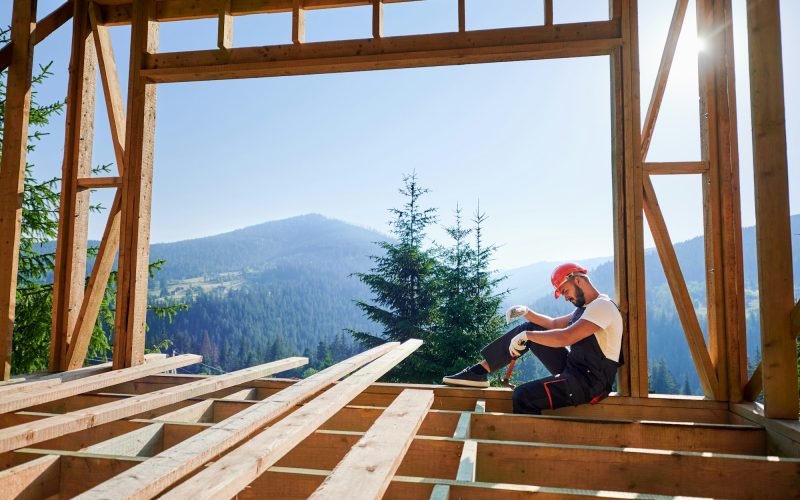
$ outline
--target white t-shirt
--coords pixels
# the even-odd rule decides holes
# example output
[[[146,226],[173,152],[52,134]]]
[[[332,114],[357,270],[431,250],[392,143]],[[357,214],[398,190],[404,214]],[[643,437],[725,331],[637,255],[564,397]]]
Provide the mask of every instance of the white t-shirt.
[[[594,300],[585,306],[585,310],[580,319],[587,320],[600,328],[594,334],[603,353],[609,359],[618,362],[621,346],[623,327],[621,314],[615,305],[606,294],[601,294]]]

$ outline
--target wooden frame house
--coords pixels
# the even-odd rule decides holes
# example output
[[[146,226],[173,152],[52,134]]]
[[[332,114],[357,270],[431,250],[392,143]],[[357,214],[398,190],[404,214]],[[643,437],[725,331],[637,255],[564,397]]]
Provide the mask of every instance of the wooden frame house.
[[[50,14],[36,19],[37,0],[14,0],[10,43],[0,49],[0,67],[8,71],[0,177],[0,358],[0,491],[3,497],[232,497],[275,498],[314,497],[468,498],[685,496],[747,498],[795,498],[800,496],[800,423],[795,339],[800,333],[800,304],[794,301],[789,213],[789,186],[778,0],[747,0],[747,20],[754,158],[759,283],[760,295],[762,363],[748,379],[731,0],[695,0],[696,12],[687,12],[689,0],[677,0],[650,103],[641,118],[637,0],[610,0],[607,20],[568,24],[554,23],[554,0],[543,0],[543,25],[485,30],[467,30],[468,2],[456,0],[457,32],[384,37],[382,4],[415,0],[67,0]],[[512,415],[509,389],[463,389],[376,383],[378,378],[419,346],[415,341],[372,349],[301,381],[263,378],[307,362],[304,358],[291,358],[214,377],[163,374],[200,358],[189,354],[166,359],[144,355],[156,89],[160,83],[298,75],[601,55],[608,56],[611,85],[616,298],[625,319],[624,366],[618,377],[618,394],[596,405],[561,409],[538,417]],[[72,37],[49,373],[10,379],[10,365],[33,60],[35,46],[71,19]],[[648,395],[644,256],[644,217],[651,230],[703,390],[704,398]],[[693,14],[707,49],[698,55],[701,161],[663,163],[646,161],[683,20]],[[693,175],[702,177],[708,332],[704,339],[651,179],[655,175]],[[306,10],[372,5],[372,36],[367,39],[305,43],[304,15]],[[89,339],[115,258],[119,271],[113,364],[84,367]],[[292,12],[292,43],[278,46],[232,47],[233,20],[240,15]],[[218,49],[167,53],[158,51],[159,24],[201,18],[218,18]],[[93,177],[90,169],[96,98],[105,99],[118,169],[117,176]],[[116,193],[96,260],[85,281],[89,189],[113,189]],[[108,27],[130,23],[131,45],[127,106],[123,102]],[[763,392],[763,405],[752,403]],[[94,85],[99,71],[103,88]]]

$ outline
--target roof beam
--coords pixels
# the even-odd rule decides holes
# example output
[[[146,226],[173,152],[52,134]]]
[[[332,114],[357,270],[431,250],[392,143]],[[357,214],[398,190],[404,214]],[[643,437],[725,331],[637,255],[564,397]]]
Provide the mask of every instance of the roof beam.
[[[313,74],[430,66],[600,55],[608,54],[621,44],[619,21],[601,21],[550,26],[542,26],[448,33],[402,36],[326,42],[302,43],[274,46],[237,48],[225,51],[215,50],[146,54],[141,74],[149,81],[156,83]]]

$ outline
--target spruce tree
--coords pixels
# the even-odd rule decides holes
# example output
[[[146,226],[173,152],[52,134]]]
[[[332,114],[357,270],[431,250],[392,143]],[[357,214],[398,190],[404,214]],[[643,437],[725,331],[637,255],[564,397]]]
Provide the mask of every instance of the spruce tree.
[[[429,190],[419,187],[415,173],[404,177],[404,186],[400,190],[407,200],[402,209],[389,209],[393,217],[390,225],[397,242],[377,242],[384,254],[371,256],[374,265],[369,272],[355,274],[373,293],[373,302],[357,301],[357,305],[367,317],[382,327],[383,332],[376,334],[352,329],[348,330],[359,343],[368,348],[390,341],[405,341],[412,338],[423,339],[424,345],[387,375],[387,379],[411,382],[427,382],[442,375],[434,362],[436,358],[433,328],[437,321],[438,299],[436,276],[436,262],[432,253],[423,247],[427,228],[436,221],[436,209],[422,207],[421,199]]]

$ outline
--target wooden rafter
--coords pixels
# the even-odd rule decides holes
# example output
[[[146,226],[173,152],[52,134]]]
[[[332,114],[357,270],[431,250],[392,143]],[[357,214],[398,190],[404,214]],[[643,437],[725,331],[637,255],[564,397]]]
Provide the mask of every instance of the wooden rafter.
[[[19,251],[21,231],[22,206],[27,147],[34,43],[32,33],[36,25],[36,0],[28,2],[14,2],[12,14],[11,35],[13,40],[11,62],[7,78],[2,153],[0,157],[0,379],[7,380],[10,376]]]
[[[68,0],[49,14],[36,23],[36,25],[31,34],[34,45],[42,41],[72,17],[73,11],[72,0]],[[13,47],[11,42],[0,48],[0,71],[7,69],[11,63]]]
[[[294,0],[292,8],[292,40],[294,44],[301,44],[305,42],[305,10],[303,6],[303,0]]]
[[[347,454],[320,486],[309,498],[316,500],[340,498],[355,498],[368,499],[381,498],[405,455],[433,401],[433,394],[431,390],[406,389],[398,397],[383,413],[353,448]],[[358,485],[357,491],[352,490],[354,485]]]
[[[93,177],[77,178],[77,186],[79,190],[88,189],[121,188],[122,177],[117,176],[115,177]]]
[[[641,156],[642,160],[646,159],[662,101],[676,48],[680,35],[688,4],[688,0],[676,0],[676,3],[669,29],[667,39],[664,47],[651,98],[645,118],[642,134]]]
[[[413,35],[329,42],[299,43],[299,37],[292,45],[236,48],[224,52],[213,50],[150,54],[146,56],[141,75],[154,83],[326,73],[456,64],[509,61],[528,59],[604,55],[621,45],[620,24],[616,21],[602,21],[551,26],[541,26],[484,30],[478,32]]]
[[[415,339],[411,339],[366,367],[360,370],[313,400],[300,409],[251,439],[240,447],[220,459],[193,477],[191,481],[183,483],[167,493],[163,498],[209,498],[220,495],[235,495],[265,471],[368,386],[416,350],[422,342]]]
[[[692,358],[704,393],[712,399],[716,396],[718,383],[716,373],[703,337],[691,297],[689,293],[673,246],[651,182],[649,176],[645,176],[643,184],[644,188],[644,209],[656,246],[687,340]]]
[[[458,6],[457,4],[458,14],[458,31],[462,33],[466,31],[466,0],[458,0]]]
[[[398,343],[388,343],[346,360],[313,375],[220,422],[203,432],[179,444],[156,455],[149,460],[85,493],[82,498],[106,498],[124,490],[129,498],[149,498],[160,494],[175,482],[195,471],[205,463],[239,443],[251,434],[292,409],[297,404],[321,390],[328,385],[396,347]],[[159,419],[172,419],[191,410],[182,409]]]
[[[553,25],[553,0],[544,0],[543,5],[544,3],[544,25]]]

